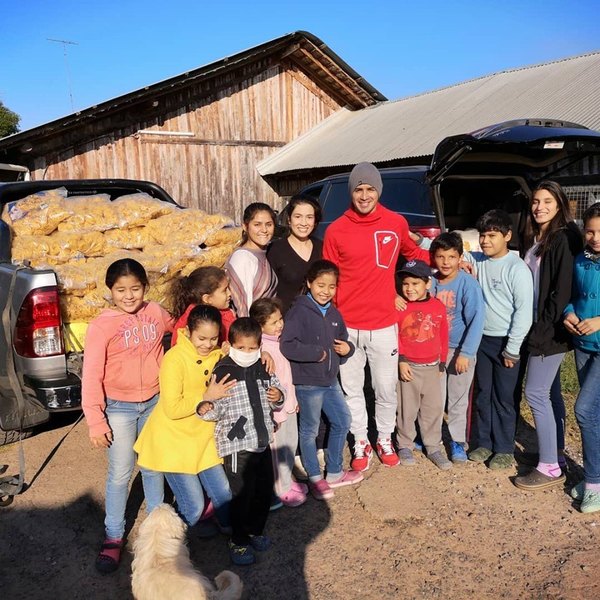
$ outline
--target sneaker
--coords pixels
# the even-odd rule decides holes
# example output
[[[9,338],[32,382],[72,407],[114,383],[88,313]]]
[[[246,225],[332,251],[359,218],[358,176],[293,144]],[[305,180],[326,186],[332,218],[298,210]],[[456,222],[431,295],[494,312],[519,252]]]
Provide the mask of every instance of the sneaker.
[[[513,454],[505,453],[497,453],[492,458],[489,463],[489,468],[495,470],[506,469],[510,468],[514,466],[514,458]]]
[[[309,490],[308,485],[299,482],[293,481],[292,481],[291,485],[291,489],[292,489],[305,495],[307,495]]]
[[[399,461],[402,466],[413,466],[417,463],[414,457],[413,452],[410,448],[400,448],[398,453]]]
[[[299,491],[291,487],[288,492],[284,494],[279,497],[283,505],[290,507],[296,507],[302,505],[307,500],[306,494]]]
[[[489,448],[479,447],[472,451],[468,455],[468,460],[475,462],[482,463],[489,459],[493,453]]]
[[[452,441],[450,446],[451,454],[451,459],[453,463],[463,463],[467,462],[468,458],[463,443]]]
[[[268,550],[272,544],[271,540],[268,536],[264,535],[250,535],[250,544],[254,550],[261,552]]]
[[[377,454],[383,465],[387,467],[391,467],[396,466],[399,462],[398,457],[395,452],[390,438],[380,438],[376,445],[376,450]]]
[[[560,475],[556,477],[549,476],[542,473],[536,469],[535,469],[526,475],[522,476],[517,476],[514,480],[514,484],[517,488],[528,491],[535,491],[542,490],[563,484],[566,480],[565,475]]]
[[[452,462],[446,457],[442,451],[439,450],[427,455],[427,458],[437,467],[442,470],[447,470],[452,468]]]
[[[415,440],[414,443],[414,450],[418,452],[423,452],[423,444],[420,442]]]
[[[121,551],[123,547],[123,539],[117,539],[105,538],[95,562],[95,566],[98,571],[103,574],[109,574],[115,572],[119,567],[121,556]]]
[[[309,484],[310,490],[314,498],[318,500],[325,500],[333,497],[334,493],[327,481],[325,479],[321,479],[316,482],[312,482]]]
[[[343,471],[341,477],[333,481],[329,480],[326,480],[330,488],[335,488],[344,486],[351,485],[358,483],[364,479],[364,477],[360,471],[349,470]]]
[[[600,511],[600,492],[592,490],[585,489],[583,495],[580,507],[580,511],[583,513],[590,513]]]
[[[230,541],[229,540],[228,546],[230,559],[233,564],[241,566],[249,565],[255,563],[256,559],[253,548],[249,545],[237,545]]]
[[[365,440],[359,440],[355,442],[354,451],[354,456],[351,462],[351,469],[357,471],[365,471],[369,468],[372,456],[372,446]]]
[[[582,481],[577,484],[571,489],[570,494],[571,498],[575,499],[573,500],[581,501],[583,498],[585,490],[585,481],[582,480]]]
[[[280,509],[283,505],[283,503],[281,499],[275,494],[273,494],[271,500],[269,511],[274,511]]]

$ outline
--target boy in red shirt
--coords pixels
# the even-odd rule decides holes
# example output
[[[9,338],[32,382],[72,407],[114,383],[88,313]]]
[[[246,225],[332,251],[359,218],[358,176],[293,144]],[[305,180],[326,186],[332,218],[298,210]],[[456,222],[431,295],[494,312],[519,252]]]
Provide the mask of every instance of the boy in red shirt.
[[[414,465],[413,447],[416,434],[415,421],[418,420],[421,437],[428,457],[441,470],[451,469],[452,464],[442,451],[442,424],[444,407],[441,395],[440,376],[444,371],[448,348],[448,325],[445,305],[429,294],[432,272],[427,264],[417,259],[406,263],[398,273],[400,292],[407,302],[407,308],[399,313],[398,334],[399,372],[400,376],[397,420],[399,456],[401,465]]]

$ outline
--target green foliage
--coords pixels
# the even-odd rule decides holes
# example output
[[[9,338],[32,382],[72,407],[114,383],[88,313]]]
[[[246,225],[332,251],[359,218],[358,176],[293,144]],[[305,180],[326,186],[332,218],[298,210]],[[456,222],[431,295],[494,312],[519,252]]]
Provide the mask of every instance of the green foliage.
[[[0,138],[16,133],[19,131],[20,116],[9,109],[0,101]]]

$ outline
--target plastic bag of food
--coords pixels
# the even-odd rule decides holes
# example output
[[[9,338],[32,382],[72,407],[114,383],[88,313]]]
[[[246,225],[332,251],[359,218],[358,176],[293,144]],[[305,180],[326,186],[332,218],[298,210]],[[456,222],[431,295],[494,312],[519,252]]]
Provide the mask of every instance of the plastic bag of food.
[[[66,232],[86,233],[92,231],[104,231],[118,227],[118,214],[112,203],[108,194],[96,194],[98,195],[83,196],[69,199],[68,202],[69,207],[73,214],[67,219],[60,223],[58,227],[59,231]]]
[[[210,234],[203,243],[209,247],[225,244],[238,244],[241,240],[243,231],[241,227],[226,226]]]
[[[10,225],[16,236],[27,235],[47,235],[56,230],[60,223],[67,219],[72,214],[69,203],[66,199],[67,192],[65,188],[57,188],[57,189],[44,191],[33,194],[15,202],[8,203],[3,210],[3,220]]]
[[[74,322],[88,322],[95,318],[101,312],[102,308],[96,307],[87,302],[86,298],[68,294],[59,294],[59,300],[63,321],[67,323]]]
[[[208,236],[227,225],[233,224],[231,219],[220,214],[210,215],[198,209],[182,209],[155,219],[149,222],[147,227],[151,236],[160,244],[178,244],[199,245],[203,243]]]
[[[232,253],[236,246],[235,244],[230,244],[228,245],[224,245],[216,246],[205,249],[200,253],[185,262],[182,266],[179,272],[179,275],[184,276],[188,276],[196,269],[203,266],[212,266],[223,267],[226,261]]]
[[[142,249],[155,241],[149,233],[146,227],[141,226],[128,229],[115,229],[104,232],[105,245],[107,250],[124,249]]]
[[[78,264],[66,264],[56,265],[53,267],[58,279],[59,288],[59,292],[68,295],[73,295],[82,296],[96,288],[96,282],[87,263],[82,265]]]
[[[125,228],[135,227],[145,225],[151,220],[178,210],[178,207],[170,203],[156,199],[145,193],[135,193],[120,197],[113,201],[113,205],[117,211],[119,227]]]

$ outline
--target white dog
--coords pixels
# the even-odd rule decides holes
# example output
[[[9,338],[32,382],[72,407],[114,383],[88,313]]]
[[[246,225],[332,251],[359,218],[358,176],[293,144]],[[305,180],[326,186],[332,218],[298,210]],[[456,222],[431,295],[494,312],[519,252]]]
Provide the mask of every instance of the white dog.
[[[229,571],[222,571],[215,579],[217,590],[208,579],[195,570],[191,563],[185,537],[187,527],[170,505],[161,503],[146,519],[140,527],[138,536],[133,545],[134,557],[132,564],[132,587],[133,595],[136,600],[240,600],[243,587],[240,577]]]

